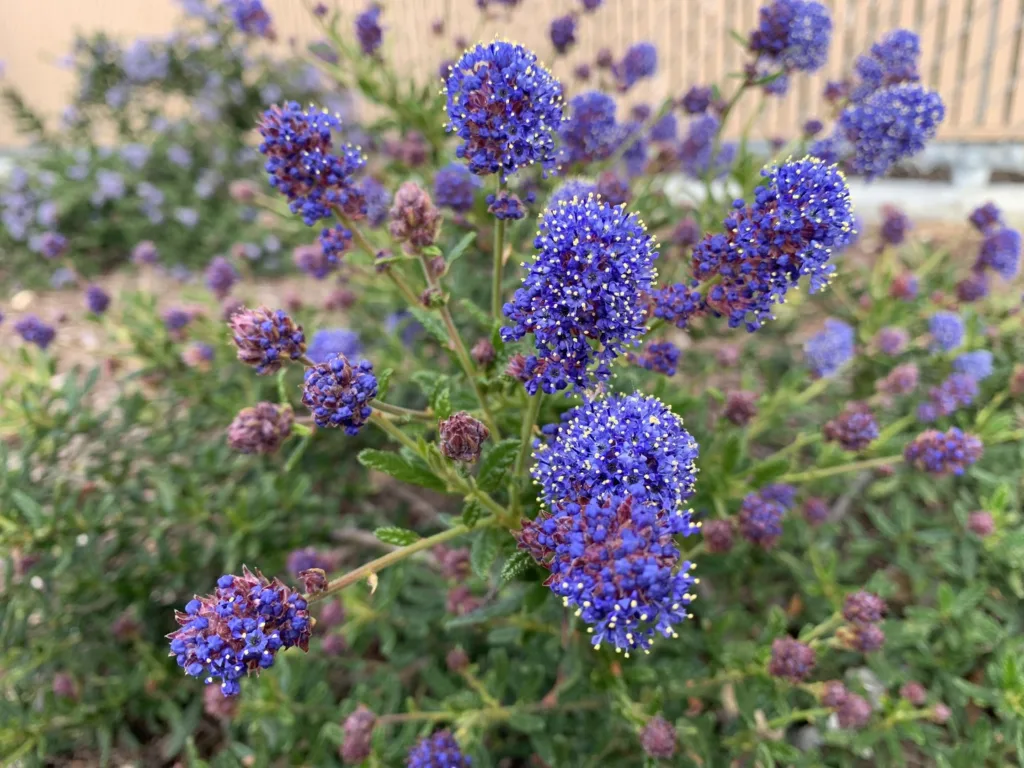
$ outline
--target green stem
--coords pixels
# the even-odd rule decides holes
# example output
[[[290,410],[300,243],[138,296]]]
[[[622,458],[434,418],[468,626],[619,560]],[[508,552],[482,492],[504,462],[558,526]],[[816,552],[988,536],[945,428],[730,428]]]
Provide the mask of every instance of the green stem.
[[[353,239],[372,261],[376,259],[377,251],[358,227],[336,207],[335,212],[337,217],[353,235]],[[384,270],[384,274],[398,289],[410,306],[420,306],[420,301],[418,297],[394,268],[389,267]]]
[[[819,432],[805,433],[798,436],[794,441],[757,462],[751,468],[750,472],[755,472],[759,467],[784,457],[804,447],[820,441],[824,436]]]
[[[831,715],[833,710],[829,708],[820,707],[794,711],[786,715],[768,721],[768,727],[772,729],[776,729],[793,722],[801,720],[814,720],[820,717]]]
[[[792,483],[807,482],[835,475],[866,470],[904,462],[903,454],[868,459],[835,466],[817,469],[805,472],[790,473],[781,476],[777,482],[784,483]]]
[[[415,410],[385,403],[375,399],[371,401],[371,406],[375,409],[382,412],[408,419],[416,419],[431,422],[435,421],[435,416],[430,410]]]
[[[370,420],[394,439],[412,451],[419,457],[420,452],[417,443],[403,433],[399,428],[377,410],[371,415]]]
[[[322,600],[331,595],[342,590],[351,585],[407,558],[419,552],[433,547],[468,532],[469,528],[460,524],[440,533],[419,540],[409,545],[398,549],[369,562],[329,582],[323,591],[315,594],[306,596],[307,602],[314,602]],[[477,522],[477,526],[485,526],[491,524],[493,520],[488,518]]]
[[[797,405],[801,405],[813,399],[827,388],[831,382],[831,377],[821,377],[815,381],[802,392],[794,398],[793,403]]]
[[[495,223],[493,254],[492,289],[492,314],[493,322],[497,324],[501,321],[501,316],[503,303],[502,297],[503,258],[505,235],[505,219],[497,219]],[[505,187],[505,180],[501,173],[497,174],[496,195],[500,195]]]
[[[520,435],[521,443],[519,451],[515,461],[510,487],[511,510],[513,514],[517,513],[519,508],[519,482],[522,476],[526,461],[532,446],[532,435],[534,427],[537,422],[543,397],[543,392],[537,392],[529,401],[526,416],[523,422]]]
[[[843,623],[843,618],[841,614],[837,612],[805,634],[800,637],[801,642],[808,644],[820,637],[835,629]]]

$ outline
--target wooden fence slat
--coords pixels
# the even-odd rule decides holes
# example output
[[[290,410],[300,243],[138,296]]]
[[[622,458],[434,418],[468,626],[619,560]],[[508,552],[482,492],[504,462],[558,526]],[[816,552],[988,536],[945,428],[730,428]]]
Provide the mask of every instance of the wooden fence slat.
[[[1024,43],[1021,38],[1024,33],[1024,0],[1020,0],[1019,9],[1020,19],[1018,20],[1015,53],[1016,59],[1012,82],[1007,85],[1012,97],[1012,102],[1008,111],[1008,117],[1004,125],[1008,128],[1010,133],[1018,138],[1024,133]]]
[[[1004,125],[1008,112],[1007,107],[1011,102],[1013,91],[1013,58],[1017,48],[1021,43],[1021,37],[1024,32],[1024,8],[1018,0],[997,0],[998,7],[994,12],[994,27],[997,33],[996,43],[993,49],[989,72],[987,99],[981,112],[981,123],[986,128],[992,128]]]
[[[994,41],[995,0],[971,0],[969,27],[971,33],[966,36],[966,49],[963,68],[960,77],[961,96],[953,105],[957,111],[957,123],[964,125],[977,125],[981,123],[981,114],[986,102],[989,83],[989,70],[991,63],[991,47]]]

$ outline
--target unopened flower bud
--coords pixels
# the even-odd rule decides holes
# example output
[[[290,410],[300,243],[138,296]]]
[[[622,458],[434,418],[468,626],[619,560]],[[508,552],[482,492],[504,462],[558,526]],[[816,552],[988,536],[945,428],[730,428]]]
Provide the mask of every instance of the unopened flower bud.
[[[209,715],[217,720],[228,721],[233,720],[237,713],[239,702],[239,696],[228,697],[223,695],[219,687],[215,685],[204,686],[204,711]]]
[[[976,511],[969,514],[968,522],[968,528],[971,532],[980,537],[986,537],[991,535],[995,530],[995,523],[991,513],[984,511]]]
[[[441,214],[434,205],[428,193],[413,182],[404,182],[397,191],[390,212],[391,223],[389,229],[391,235],[397,242],[407,242],[415,249],[422,249],[434,243],[441,220]]]
[[[648,756],[659,759],[668,759],[674,757],[677,746],[677,738],[675,728],[669,722],[659,715],[650,719],[640,734],[641,745]]]
[[[377,718],[375,714],[361,703],[355,711],[346,718],[343,725],[344,740],[339,752],[342,761],[347,764],[358,764],[367,758],[371,751],[371,739]]]
[[[53,694],[59,698],[77,700],[79,696],[79,691],[77,683],[71,675],[65,672],[60,672],[54,675],[52,683]]]
[[[732,550],[734,543],[733,529],[730,522],[726,520],[710,520],[703,523],[701,528],[706,548],[709,553],[724,553]]]
[[[244,454],[270,454],[276,452],[284,441],[290,436],[293,422],[293,411],[288,407],[281,407],[269,402],[262,402],[253,407],[242,409],[230,425],[227,432],[228,443],[232,449]]]
[[[305,592],[309,595],[317,594],[325,590],[328,582],[325,570],[319,568],[311,568],[300,572],[298,576],[305,588]]]
[[[480,338],[474,345],[471,351],[471,355],[476,363],[483,368],[489,367],[494,361],[496,357],[496,351],[490,340],[486,338]]]
[[[487,427],[464,411],[459,411],[439,424],[439,439],[441,452],[446,457],[455,461],[471,463],[479,459],[482,448],[482,443],[489,437],[490,433]]]
[[[426,308],[431,309],[438,308],[445,305],[446,299],[443,293],[438,288],[427,288],[420,294],[420,303]]]
[[[469,663],[469,657],[461,647],[457,647],[448,652],[446,659],[446,664],[449,671],[456,673],[460,672],[468,667]]]
[[[919,707],[925,705],[927,698],[927,692],[923,685],[915,681],[910,681],[901,686],[900,691],[900,696],[914,706]]]
[[[949,707],[941,703],[934,706],[932,713],[932,720],[939,724],[943,724],[947,722],[951,716],[951,711]]]
[[[745,426],[756,416],[758,411],[757,404],[758,394],[748,391],[736,391],[728,393],[723,414],[729,421],[738,426]]]

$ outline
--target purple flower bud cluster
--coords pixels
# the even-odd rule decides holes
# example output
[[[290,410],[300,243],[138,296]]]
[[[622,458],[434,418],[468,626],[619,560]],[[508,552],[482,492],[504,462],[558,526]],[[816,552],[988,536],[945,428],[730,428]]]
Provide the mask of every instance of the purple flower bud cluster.
[[[727,420],[738,426],[746,426],[758,413],[757,403],[759,398],[756,392],[741,390],[727,393],[723,414]]]
[[[697,244],[701,238],[701,230],[699,222],[693,216],[687,216],[678,222],[672,232],[670,238],[670,242],[674,245],[684,248],[690,248]]]
[[[675,755],[677,748],[677,735],[675,727],[663,717],[659,715],[649,719],[640,734],[641,745],[646,755],[653,758],[663,760],[671,759]]]
[[[834,268],[829,262],[832,253],[847,246],[854,236],[854,221],[848,187],[839,169],[812,158],[806,158],[762,171],[767,183],[756,190],[754,203],[746,207],[741,200],[735,201],[733,212],[723,221],[724,233],[708,234],[694,250],[692,257],[695,278],[703,282],[717,277],[718,283],[707,290],[704,302],[712,311],[728,317],[730,328],[745,324],[748,330],[755,331],[773,317],[772,306],[785,300],[786,293],[797,286],[801,277],[809,276],[811,294],[827,286]]]
[[[412,249],[422,249],[433,244],[441,223],[441,213],[435,206],[428,193],[412,181],[405,181],[397,190],[389,215],[390,219],[389,232],[394,240],[401,243],[408,243]]]
[[[371,739],[376,724],[377,716],[361,703],[345,720],[343,724],[344,741],[338,753],[345,764],[354,765],[362,763],[371,754]]]
[[[358,355],[362,347],[358,333],[345,328],[330,328],[316,331],[308,344],[306,356],[315,363],[323,363],[335,356],[340,355],[349,358]]]
[[[302,402],[311,412],[317,427],[343,427],[347,434],[356,436],[372,413],[371,401],[377,396],[378,383],[371,362],[361,361],[353,366],[344,355],[337,355],[306,369],[305,373]]]
[[[448,131],[457,134],[462,141],[457,150],[457,156],[466,161],[471,172],[478,175],[497,173],[509,175],[526,166],[538,162],[546,171],[555,165],[554,133],[562,119],[562,87],[540,63],[534,53],[521,46],[502,41],[487,44],[480,44],[468,51],[454,64],[446,82]]]
[[[773,548],[783,533],[782,520],[786,512],[786,506],[779,502],[765,497],[759,493],[751,493],[746,496],[742,502],[737,521],[740,534],[749,542],[766,550]]]
[[[882,208],[883,221],[881,227],[881,236],[884,243],[888,245],[896,246],[903,243],[908,231],[913,227],[910,218],[902,210],[892,205],[887,205]]]
[[[675,375],[680,354],[678,347],[669,341],[647,343],[640,354],[629,353],[626,358],[631,362],[647,370],[659,373],[670,377]]]
[[[934,430],[928,430],[922,433],[905,447],[904,457],[907,462],[918,469],[937,476],[960,475],[980,458],[983,452],[983,445],[980,438],[952,427],[944,433]]]
[[[422,739],[418,743],[408,754],[406,764],[407,768],[470,768],[472,762],[470,758],[462,754],[460,747],[451,732],[447,730],[442,730]]]
[[[803,514],[808,523],[813,526],[817,526],[827,521],[831,513],[829,505],[825,499],[818,497],[811,497],[806,499],[803,505]]]
[[[383,41],[383,32],[380,22],[381,6],[376,3],[371,3],[368,8],[357,16],[354,23],[356,36],[359,42],[360,48],[365,56],[373,56],[380,47]]]
[[[710,87],[694,85],[690,88],[680,101],[680,105],[685,112],[690,115],[696,115],[705,112],[710,106],[712,102],[713,92]]]
[[[651,42],[641,42],[632,45],[626,52],[621,60],[612,66],[612,73],[616,80],[619,90],[625,92],[632,88],[639,80],[653,76],[657,68],[658,55],[656,47]]]
[[[611,156],[623,139],[623,130],[616,121],[616,102],[610,95],[594,90],[579,94],[571,99],[568,104],[568,115],[559,128],[559,136],[565,163],[586,163],[605,159]]]
[[[1002,214],[1000,209],[993,202],[987,202],[973,211],[969,216],[969,220],[973,227],[983,234],[987,234],[1003,226]]]
[[[473,208],[475,191],[482,185],[481,180],[475,176],[462,164],[452,163],[437,171],[434,182],[434,198],[437,205],[462,213],[467,212]]]
[[[720,147],[717,155],[713,157],[714,141],[721,124],[719,118],[711,114],[702,114],[691,121],[687,128],[687,133],[678,148],[678,157],[682,171],[695,179],[702,179],[711,171],[714,178],[719,178],[729,171],[736,146],[729,144],[724,144]]]
[[[589,181],[578,178],[573,178],[564,182],[557,188],[548,201],[547,208],[551,210],[555,210],[563,203],[570,203],[574,198],[585,199],[592,194],[596,194],[596,185]]]
[[[368,176],[359,181],[358,189],[366,204],[366,220],[369,225],[374,228],[378,227],[386,221],[391,201],[391,192],[375,178]]]
[[[964,322],[960,316],[951,312],[941,311],[933,314],[929,320],[929,331],[931,335],[933,350],[949,352],[962,344],[965,331]]]
[[[994,271],[1004,279],[1009,280],[1013,279],[1019,271],[1022,246],[1021,232],[1005,227],[993,228],[987,233],[980,249],[974,269],[978,271],[988,269]]]
[[[682,419],[658,399],[635,394],[617,395],[585,403],[563,414],[561,424],[544,427],[551,440],[536,446],[532,474],[541,486],[544,500],[550,507],[565,501],[596,498],[611,493],[627,494],[640,502],[652,501],[666,510],[676,510],[693,494],[696,477],[697,443],[683,425]]]
[[[89,312],[95,315],[101,315],[105,313],[109,306],[111,301],[110,295],[100,286],[95,284],[91,284],[86,287],[85,293],[86,305]]]
[[[306,348],[305,337],[301,328],[282,310],[271,311],[267,306],[254,309],[245,309],[231,316],[229,323],[238,352],[239,362],[255,367],[257,375],[273,374],[288,360],[296,360],[303,356]]]
[[[842,321],[832,318],[826,318],[824,330],[809,339],[803,347],[809,367],[816,378],[830,377],[836,374],[843,365],[854,357],[855,349],[855,332],[853,328]]]
[[[146,240],[138,243],[133,249],[131,258],[134,264],[141,266],[146,265],[154,265],[159,259],[159,254],[155,244],[151,241]]]
[[[908,363],[896,367],[885,377],[876,383],[876,389],[881,393],[892,396],[909,394],[917,388],[919,377],[919,371],[917,365]]]
[[[458,462],[471,463],[477,461],[480,457],[483,443],[489,438],[490,432],[485,425],[465,411],[459,411],[438,424],[438,440],[441,452],[445,457]]]
[[[734,545],[734,532],[732,523],[728,520],[716,520],[705,521],[701,526],[701,531],[707,552],[713,554],[730,552]]]
[[[340,147],[341,156],[333,154],[332,131],[340,128],[340,118],[311,106],[305,111],[294,101],[282,106],[275,105],[263,113],[258,128],[263,140],[258,150],[268,158],[265,167],[272,185],[289,199],[291,211],[302,215],[306,224],[311,226],[319,220],[332,217],[332,208],[336,207],[352,218],[362,218],[366,212],[366,204],[354,177],[366,163],[358,148],[348,145]]]
[[[222,256],[217,256],[210,263],[205,272],[205,282],[207,287],[219,301],[225,299],[230,293],[239,276],[235,268],[229,260]]]
[[[676,283],[658,289],[652,293],[653,311],[655,317],[662,319],[680,329],[685,329],[690,319],[698,315],[702,310],[703,304],[700,292],[682,283]]]
[[[35,314],[27,314],[19,319],[14,326],[14,330],[25,342],[34,344],[45,351],[57,335],[55,329],[43,321]]]
[[[812,673],[816,664],[816,654],[813,648],[789,636],[777,638],[773,641],[768,671],[770,675],[788,680],[793,683],[799,683],[805,681]]]
[[[281,407],[269,402],[260,402],[254,406],[242,409],[229,426],[227,432],[228,443],[232,450],[245,454],[274,454],[291,434],[294,417],[291,407]]]
[[[795,506],[797,493],[796,487],[785,483],[774,483],[763,486],[758,492],[762,499],[776,503],[782,506],[785,510],[789,511]]]
[[[560,54],[564,54],[577,42],[576,37],[577,20],[574,13],[570,13],[565,15],[557,17],[551,21],[549,33],[553,45],[556,51]]]
[[[862,590],[845,597],[843,608],[843,618],[848,622],[859,625],[873,624],[882,620],[887,610],[887,606],[884,600],[876,594]]]
[[[979,393],[978,380],[969,374],[957,372],[950,375],[938,386],[930,389],[927,402],[920,405],[918,411],[918,419],[923,422],[931,422],[941,417],[950,415],[959,409],[971,405]]]
[[[884,354],[890,356],[897,356],[905,350],[909,341],[909,335],[906,330],[898,327],[888,326],[879,330],[875,338],[875,342],[879,350]]]
[[[826,685],[820,702],[825,706],[833,709],[837,716],[840,727],[844,729],[858,729],[864,727],[870,719],[872,712],[871,704],[863,697],[849,691],[840,681],[830,681]]]
[[[488,205],[488,212],[495,216],[497,220],[519,220],[525,218],[527,210],[522,200],[516,195],[505,190],[501,190],[497,195],[491,193],[485,198]]]
[[[180,628],[169,635],[171,653],[188,676],[202,677],[208,685],[220,680],[220,690],[227,697],[240,693],[240,679],[244,676],[271,667],[279,650],[297,646],[307,651],[312,627],[305,599],[276,579],[271,581],[244,568],[242,576],[226,575],[220,577],[214,594],[191,600],[182,612],[176,612],[175,616]]]
[[[523,520],[523,528],[517,535],[521,547],[552,572],[546,584],[589,625],[594,647],[610,642],[618,651],[649,650],[656,633],[668,638],[677,636],[674,626],[688,618],[688,606],[695,597],[688,591],[694,582],[689,561],[680,562],[680,554],[673,541],[674,534],[688,535],[698,529],[690,521],[690,513],[661,505],[656,499],[611,493],[596,497],[560,501],[533,520]]]
[[[39,237],[38,244],[39,253],[45,258],[50,259],[56,259],[61,257],[67,252],[68,242],[64,236],[58,233],[50,231],[51,232],[45,232]]]
[[[824,425],[823,432],[826,441],[837,442],[844,450],[856,452],[863,450],[879,436],[879,428],[875,417],[869,406],[863,402],[848,403],[840,416],[835,419],[829,421]]]
[[[628,180],[614,171],[601,172],[596,185],[596,194],[609,205],[616,206],[623,205],[629,201],[631,194]]]
[[[919,289],[917,277],[909,272],[904,272],[894,278],[890,286],[889,294],[892,298],[904,301],[913,301],[916,297]]]
[[[512,302],[506,303],[502,311],[512,324],[501,329],[502,340],[510,343],[533,333],[536,352],[532,377],[525,384],[531,396],[539,389],[551,393],[572,386],[582,390],[611,377],[610,363],[645,332],[645,314],[640,295],[650,292],[655,275],[656,244],[637,217],[621,207],[611,207],[594,196],[567,201],[545,211],[534,244],[538,252]]]
[[[971,270],[968,276],[957,282],[955,289],[958,300],[965,303],[969,303],[981,300],[987,296],[989,292],[989,283],[987,275],[984,271]]]
[[[749,46],[750,50],[769,60],[784,72],[797,71],[814,72],[826,63],[832,30],[832,22],[826,7],[820,3],[807,0],[774,0],[770,5],[762,6],[759,12],[759,25],[750,35]]]

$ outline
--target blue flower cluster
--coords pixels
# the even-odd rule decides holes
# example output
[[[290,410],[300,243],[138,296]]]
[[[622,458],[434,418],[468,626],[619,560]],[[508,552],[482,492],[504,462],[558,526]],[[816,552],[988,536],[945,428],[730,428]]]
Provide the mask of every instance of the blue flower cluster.
[[[587,91],[572,98],[568,105],[568,115],[558,131],[565,163],[583,163],[606,159],[611,156],[622,139],[622,130],[616,121],[616,103],[612,97],[600,91]]]
[[[408,754],[406,764],[407,768],[469,768],[472,763],[471,758],[462,754],[460,747],[451,732],[447,730],[442,730],[420,740],[414,748]]]
[[[565,181],[555,190],[548,201],[547,208],[551,210],[557,209],[561,205],[570,203],[574,198],[585,199],[592,194],[596,194],[596,186],[593,182],[579,178],[573,178]]]
[[[960,475],[981,457],[984,449],[981,440],[975,436],[952,427],[944,433],[933,430],[925,431],[905,447],[904,458],[908,463],[921,470],[937,476]]]
[[[686,135],[679,146],[678,153],[681,168],[683,172],[696,179],[702,179],[713,168],[715,178],[721,177],[728,170],[735,152],[735,145],[725,144],[720,147],[717,156],[712,158],[714,139],[720,127],[720,121],[715,115],[705,114],[693,119],[688,126]]]
[[[657,49],[651,42],[641,42],[633,45],[628,49],[621,61],[614,64],[612,68],[612,73],[615,77],[619,90],[625,92],[632,88],[639,80],[653,76],[657,68]]]
[[[750,35],[749,46],[752,51],[769,60],[784,72],[797,71],[814,72],[826,63],[832,30],[832,22],[826,7],[820,3],[807,0],[775,0],[770,5],[762,6],[759,12],[759,25]]]
[[[315,331],[307,349],[307,357],[315,363],[326,363],[330,358],[340,355],[350,359],[361,352],[361,344],[358,333],[344,328],[331,328]]]
[[[222,256],[217,256],[209,264],[204,275],[206,286],[216,298],[221,300],[227,297],[238,278],[237,271],[228,259]]]
[[[953,362],[953,369],[959,373],[969,375],[979,382],[990,376],[993,372],[993,353],[987,350],[976,350],[960,354]]]
[[[95,284],[91,284],[86,287],[85,295],[87,308],[92,314],[99,315],[103,314],[108,308],[111,301],[110,295],[101,287]]]
[[[797,286],[801,277],[809,276],[811,294],[827,286],[834,267],[829,262],[833,253],[846,247],[854,237],[854,220],[848,187],[842,173],[835,167],[813,158],[806,158],[762,171],[767,183],[756,190],[754,204],[747,206],[737,199],[731,214],[723,221],[724,232],[709,235],[695,247],[692,256],[695,278],[700,281],[719,280],[704,294],[704,304],[716,313],[727,317],[731,328],[744,324],[749,331],[755,331],[773,316],[773,306],[785,300],[786,293]]]
[[[25,342],[33,344],[44,350],[51,344],[56,335],[55,329],[43,321],[36,315],[29,314],[19,319],[14,326],[14,330]]]
[[[470,171],[479,175],[498,173],[509,175],[528,165],[539,162],[545,170],[555,165],[554,133],[562,119],[562,87],[540,63],[534,53],[521,46],[502,41],[478,45],[466,52],[453,66],[446,82],[447,111],[449,120],[446,130],[457,134],[462,141],[457,150],[457,156],[467,161]]]
[[[758,493],[750,493],[743,499],[737,521],[739,531],[746,540],[766,550],[774,547],[783,532],[782,521],[787,509],[784,504]]]
[[[654,307],[653,311],[655,316],[681,329],[685,329],[690,319],[696,316],[704,308],[700,292],[681,283],[676,283],[664,287],[653,292],[652,297]]]
[[[577,21],[574,14],[570,13],[563,16],[557,17],[553,19],[550,25],[550,38],[555,49],[559,53],[566,53],[576,42],[576,33]]]
[[[976,272],[989,268],[1006,280],[1011,280],[1017,275],[1020,265],[1022,245],[1022,239],[1019,231],[1003,226],[1003,227],[989,229],[981,246],[975,267]]]
[[[680,101],[680,105],[686,114],[695,115],[700,114],[706,111],[712,103],[713,91],[710,87],[694,85],[684,95]]]
[[[873,441],[879,437],[879,429],[877,421],[869,406],[862,402],[854,402],[848,404],[837,418],[829,421],[824,425],[823,434],[826,440],[838,443],[843,449],[854,452],[864,450]]]
[[[366,207],[366,220],[371,227],[380,227],[387,219],[391,201],[391,192],[375,178],[368,176],[362,179],[358,186],[359,191],[365,201]]]
[[[311,273],[317,279],[322,279],[329,273],[335,270],[339,266],[344,255],[351,249],[353,240],[352,232],[346,228],[338,225],[328,228],[324,228],[319,235],[318,243],[322,256],[319,267]]]
[[[669,112],[656,121],[651,127],[649,131],[649,137],[651,141],[658,142],[672,142],[676,140],[678,132],[678,120],[674,113]]]
[[[640,295],[650,292],[655,275],[656,244],[637,217],[623,208],[609,206],[594,196],[562,202],[544,212],[534,245],[538,252],[513,300],[504,306],[504,313],[512,324],[501,329],[502,340],[511,342],[533,333],[538,361],[543,363],[526,386],[531,395],[539,389],[551,393],[572,385],[582,390],[611,377],[609,363],[645,332],[645,314]]]
[[[563,414],[562,424],[545,427],[551,442],[537,444],[534,454],[536,462],[531,474],[541,487],[544,501],[552,507],[564,501],[595,498],[610,493],[628,495],[641,502],[653,501],[661,508],[674,511],[693,495],[696,478],[697,443],[683,425],[682,419],[658,399],[635,393],[590,401]]]
[[[792,509],[796,503],[797,489],[795,486],[784,483],[774,483],[763,486],[758,492],[761,498],[781,505],[787,511]]]
[[[449,208],[453,211],[463,213],[472,209],[476,190],[482,185],[481,180],[475,176],[463,165],[455,163],[450,163],[436,172],[433,189],[435,203],[439,206]]]
[[[628,359],[632,362],[647,370],[656,372],[670,377],[675,375],[680,355],[680,351],[676,345],[667,341],[647,343],[641,353],[637,354],[629,353]]]
[[[311,106],[305,111],[294,101],[282,106],[276,105],[264,112],[258,128],[263,140],[258,150],[268,158],[265,167],[271,184],[289,199],[292,213],[301,213],[306,224],[311,226],[319,220],[332,217],[332,207],[338,207],[351,218],[363,218],[366,213],[366,204],[354,177],[365,166],[365,159],[357,148],[350,145],[342,146],[340,156],[333,154],[332,131],[340,129],[340,118]]]
[[[853,358],[855,350],[855,331],[850,325],[833,318],[829,318],[825,320],[825,329],[809,339],[803,347],[809,367],[816,378],[832,377],[847,362]]]
[[[495,216],[498,220],[519,220],[525,218],[527,211],[526,207],[518,196],[503,189],[497,195],[489,194],[486,199],[488,206],[488,212]]]
[[[343,427],[347,435],[356,435],[372,414],[371,401],[377,396],[378,384],[371,363],[365,360],[352,365],[344,355],[338,354],[305,370],[302,401],[311,412],[317,427]]]
[[[271,17],[260,0],[225,0],[225,5],[238,29],[249,35],[273,39],[274,35]]]
[[[609,170],[601,173],[597,180],[596,189],[596,194],[609,205],[616,206],[622,205],[630,201],[631,193],[628,179],[617,173]]]
[[[919,81],[918,62],[921,53],[920,40],[916,33],[905,29],[897,29],[887,34],[883,39],[872,46],[870,53],[859,56],[854,65],[854,72],[858,80],[850,89],[850,100],[854,102],[862,101],[881,88],[902,83]]]
[[[961,317],[953,312],[940,311],[933,314],[929,320],[929,329],[932,339],[932,349],[939,351],[950,351],[958,347],[962,344],[965,331],[964,323]]]
[[[688,607],[695,596],[689,591],[694,584],[690,561],[682,561],[673,540],[674,534],[689,535],[697,530],[686,510],[664,508],[655,501],[612,493],[596,497],[562,501],[533,520],[526,519],[518,536],[521,547],[552,572],[546,583],[588,626],[595,649],[609,641],[618,651],[649,650],[657,632],[665,637],[678,637],[674,626],[689,618]]]
[[[218,680],[224,697],[240,693],[240,679],[244,676],[271,667],[279,650],[295,647],[307,650],[312,628],[306,600],[277,579],[271,581],[244,568],[242,576],[224,575],[218,579],[215,594],[189,601],[184,612],[176,611],[175,617],[180,628],[169,635],[171,653],[188,676],[202,677],[208,686]]]

